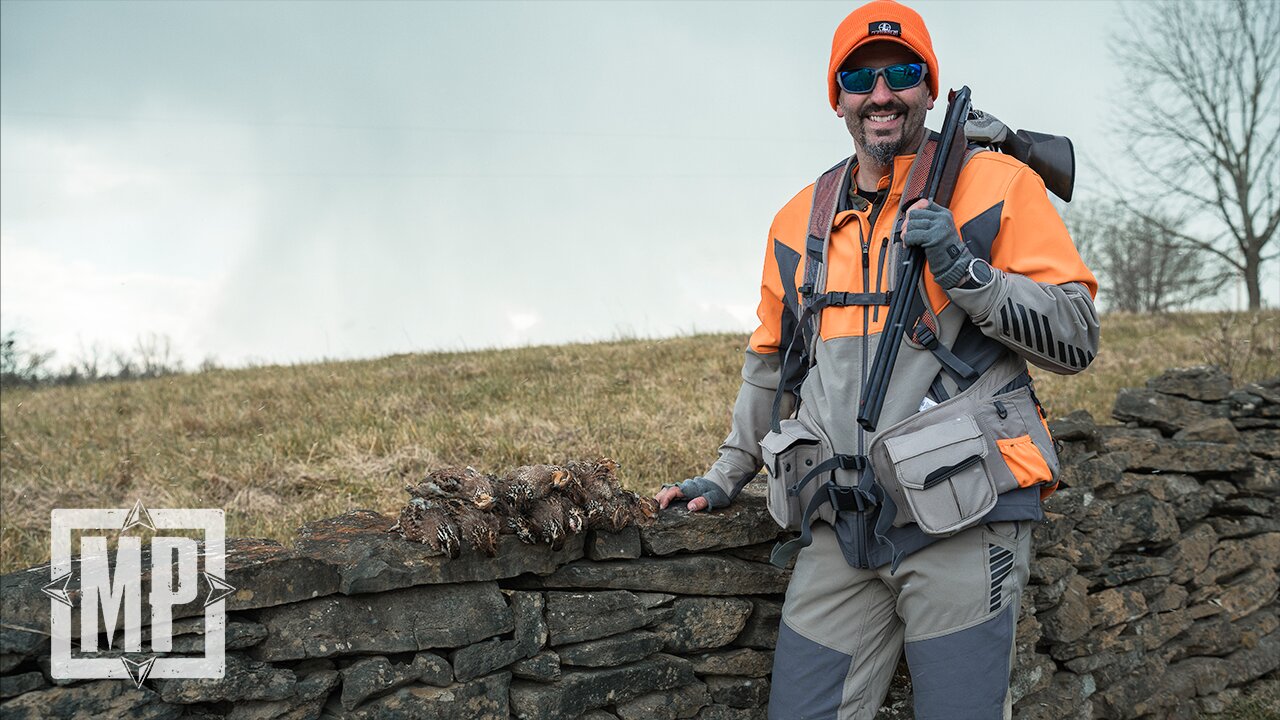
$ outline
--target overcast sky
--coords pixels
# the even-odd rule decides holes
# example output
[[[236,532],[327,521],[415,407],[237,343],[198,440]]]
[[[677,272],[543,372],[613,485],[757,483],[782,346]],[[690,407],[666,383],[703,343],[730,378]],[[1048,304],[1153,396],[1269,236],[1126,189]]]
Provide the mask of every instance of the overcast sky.
[[[190,364],[212,354],[225,364],[378,356],[393,353],[752,328],[766,233],[775,210],[823,170],[852,151],[845,127],[827,105],[824,77],[833,29],[857,3],[117,2],[4,2],[0,7],[0,322],[69,361],[90,344],[125,347],[145,333],[165,333]],[[917,2],[935,40],[942,86],[970,85],[975,104],[1020,127],[1069,135],[1082,154],[1102,161],[1110,151],[1119,83],[1105,45],[1121,14],[1111,2]],[[1101,187],[1085,166],[1077,183],[1084,193]]]

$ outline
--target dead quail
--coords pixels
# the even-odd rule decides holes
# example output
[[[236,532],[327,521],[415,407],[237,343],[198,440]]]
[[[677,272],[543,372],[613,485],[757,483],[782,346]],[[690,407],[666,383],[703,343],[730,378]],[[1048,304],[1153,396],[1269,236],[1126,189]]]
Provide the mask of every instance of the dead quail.
[[[508,532],[515,534],[520,541],[525,544],[535,544],[539,541],[539,536],[537,531],[530,519],[521,514],[516,514],[507,517],[506,528],[504,535]]]
[[[552,495],[532,502],[529,514],[529,521],[538,540],[550,544],[553,550],[558,550],[562,548],[566,537],[566,528],[567,522],[565,502],[559,497]]]
[[[506,476],[508,492],[508,498],[512,500],[513,504],[520,505],[545,497],[554,490],[562,487],[568,479],[568,472],[559,466],[543,464],[520,466]]]
[[[406,484],[404,489],[413,497],[428,499],[441,499],[451,496],[439,484],[432,480],[427,479],[414,485]]]
[[[658,506],[657,501],[652,498],[632,493],[633,498],[632,502],[633,506],[632,514],[633,522],[638,525],[643,526],[650,526],[656,522],[658,511]]]
[[[459,496],[475,505],[480,510],[492,510],[496,500],[493,479],[480,473],[472,468],[468,467],[463,477],[459,479],[458,486]]]
[[[465,502],[459,502],[459,506],[454,515],[461,538],[466,541],[474,548],[489,557],[496,557],[500,523],[498,517],[491,513],[477,508]]]
[[[595,461],[571,461],[568,466],[573,473],[583,482],[597,483],[604,482],[612,483],[616,482],[616,473],[620,466],[613,460],[609,458],[601,458]]]
[[[401,512],[399,523],[406,538],[426,545],[439,554],[446,554],[451,558],[456,558],[460,552],[460,540],[457,527],[442,503],[430,501],[420,497],[413,497]]]
[[[579,506],[570,501],[565,503],[566,507],[565,514],[565,519],[566,527],[571,534],[581,533],[586,529],[588,524],[586,511]]]

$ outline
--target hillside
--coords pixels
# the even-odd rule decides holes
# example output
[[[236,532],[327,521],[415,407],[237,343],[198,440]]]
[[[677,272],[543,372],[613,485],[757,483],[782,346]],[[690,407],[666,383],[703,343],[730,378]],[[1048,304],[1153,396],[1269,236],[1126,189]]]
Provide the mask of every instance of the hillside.
[[[221,507],[227,511],[228,535],[285,538],[301,523],[361,506],[392,513],[404,502],[403,482],[441,465],[471,465],[494,472],[523,463],[609,456],[619,460],[624,483],[650,493],[660,484],[700,473],[714,458],[737,390],[745,336],[703,335],[679,338],[474,352],[401,355],[375,360],[226,370],[151,380],[49,388],[5,388],[0,398],[0,573],[47,559],[49,511],[54,508],[130,506],[139,497],[150,507]],[[1280,313],[1272,311],[1251,317],[1187,314],[1153,317],[1114,315],[1104,318],[1102,350],[1092,369],[1074,378],[1039,372],[1040,396],[1054,416],[1083,407],[1103,421],[1118,388],[1138,385],[1164,368],[1214,362],[1231,364],[1238,383],[1280,373]]]

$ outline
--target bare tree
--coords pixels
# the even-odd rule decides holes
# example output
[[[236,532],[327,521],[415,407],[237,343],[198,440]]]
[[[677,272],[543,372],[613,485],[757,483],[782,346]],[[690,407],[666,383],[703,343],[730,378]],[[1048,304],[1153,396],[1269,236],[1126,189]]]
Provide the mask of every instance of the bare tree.
[[[1205,297],[1215,294],[1235,273],[1213,262],[1206,253],[1194,247],[1187,247],[1165,230],[1179,225],[1180,220],[1159,214],[1148,217],[1131,212],[1120,202],[1096,201],[1080,201],[1063,216],[1082,256],[1100,279],[1101,302],[1108,310],[1150,313],[1166,312],[1188,306]]]
[[[157,377],[180,373],[183,365],[182,360],[175,355],[170,337],[165,334],[149,333],[137,337],[135,343],[134,356],[136,360],[138,374],[142,377]]]
[[[33,385],[42,381],[48,374],[47,366],[54,352],[35,349],[22,333],[16,330],[4,331],[0,339],[0,385],[10,386],[15,385]]]
[[[1280,2],[1236,0],[1193,3],[1189,0],[1165,0],[1155,3],[1127,6],[1127,30],[1113,38],[1116,57],[1124,71],[1126,94],[1120,113],[1131,159],[1147,180],[1134,187],[1118,187],[1124,205],[1153,224],[1177,217],[1176,207],[1192,210],[1198,223],[1160,225],[1169,239],[1182,247],[1203,250],[1223,260],[1246,284],[1250,309],[1261,308],[1261,275],[1264,264],[1278,257],[1270,248],[1280,222]]]
[[[105,371],[105,350],[99,341],[95,341],[86,347],[81,340],[77,355],[71,367],[66,374],[70,375],[74,374],[78,378],[88,382],[93,382],[103,378]]]

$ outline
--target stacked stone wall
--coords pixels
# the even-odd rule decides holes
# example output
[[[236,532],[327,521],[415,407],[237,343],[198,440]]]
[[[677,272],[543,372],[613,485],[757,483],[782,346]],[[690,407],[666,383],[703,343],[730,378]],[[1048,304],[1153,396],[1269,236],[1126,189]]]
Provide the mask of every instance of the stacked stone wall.
[[[504,538],[497,558],[470,553],[449,561],[387,532],[394,518],[361,510],[303,526],[293,547],[251,539],[228,540],[227,580],[238,589],[227,600],[227,673],[221,680],[149,679],[139,688],[124,680],[55,681],[50,677],[48,567],[0,577],[0,712],[6,717],[459,718],[764,719],[774,643],[789,571],[768,565],[768,553],[780,535],[765,509],[762,483],[754,483],[732,507],[711,514],[664,511],[654,527],[575,536],[557,550]],[[1280,489],[1280,380],[1233,390],[1226,378],[1208,368],[1169,372],[1117,397],[1114,414],[1124,425],[1097,425],[1086,413],[1074,413],[1052,423],[1064,463],[1062,486],[1046,503],[1049,520],[1035,529],[1036,558],[1021,610],[1012,689],[1017,719],[1032,720],[1111,718],[1191,718],[1218,711],[1252,684],[1275,682],[1280,662],[1280,614],[1276,606],[1280,529],[1275,500]],[[176,613],[174,653],[199,652],[203,645],[199,602]],[[880,718],[911,717],[909,677],[903,664]]]

